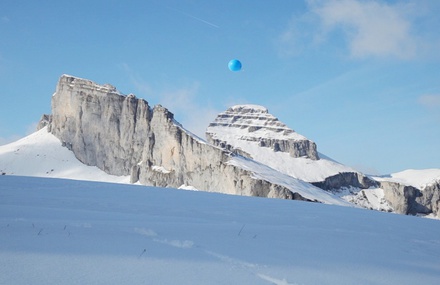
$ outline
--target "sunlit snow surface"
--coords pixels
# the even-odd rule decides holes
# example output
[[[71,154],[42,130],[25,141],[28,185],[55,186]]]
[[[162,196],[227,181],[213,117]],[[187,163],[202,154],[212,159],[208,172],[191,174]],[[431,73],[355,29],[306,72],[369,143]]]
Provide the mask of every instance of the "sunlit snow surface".
[[[378,177],[372,177],[379,181],[388,181],[400,183],[405,185],[409,185],[423,190],[426,186],[434,183],[440,181],[440,169],[428,169],[418,170],[410,169],[384,176]]]
[[[131,177],[127,176],[116,176],[110,175],[95,167],[85,165],[76,158],[73,152],[61,146],[61,141],[44,128],[36,132],[11,144],[0,146],[0,172],[9,175],[66,178],[70,179],[124,183],[129,183]]]
[[[404,284],[437,284],[440,279],[440,221],[316,203],[236,196],[129,185],[42,178],[21,177],[5,175],[0,177],[0,284],[220,284]]]
[[[230,159],[229,164],[237,166],[252,173],[253,178],[266,180],[266,181],[292,189],[303,197],[313,201],[316,200],[323,203],[330,204],[348,206],[354,206],[354,205],[334,195],[311,184],[282,173],[271,168],[254,160],[239,156],[235,156]]]

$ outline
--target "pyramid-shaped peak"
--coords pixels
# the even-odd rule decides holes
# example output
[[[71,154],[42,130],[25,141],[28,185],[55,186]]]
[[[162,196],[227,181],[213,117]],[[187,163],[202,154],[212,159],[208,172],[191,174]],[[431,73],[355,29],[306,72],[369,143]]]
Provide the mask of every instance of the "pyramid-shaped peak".
[[[245,136],[268,137],[282,139],[294,139],[301,140],[306,138],[297,133],[286,125],[280,121],[276,117],[269,113],[267,108],[263,106],[246,104],[247,105],[236,105],[229,108],[225,111],[219,114],[215,120],[209,125],[207,132],[218,132],[213,129],[228,127],[229,131],[236,129],[241,130],[236,134],[240,136],[247,135]]]
[[[208,127],[206,131],[207,140],[211,143],[222,147],[238,149],[239,148],[243,149],[249,142],[254,143],[261,147],[271,148],[275,151],[289,152],[292,157],[307,157],[315,160],[319,159],[315,143],[309,140],[305,137],[299,134],[268,112],[267,108],[257,105],[236,105],[229,108],[224,112],[220,113]]]

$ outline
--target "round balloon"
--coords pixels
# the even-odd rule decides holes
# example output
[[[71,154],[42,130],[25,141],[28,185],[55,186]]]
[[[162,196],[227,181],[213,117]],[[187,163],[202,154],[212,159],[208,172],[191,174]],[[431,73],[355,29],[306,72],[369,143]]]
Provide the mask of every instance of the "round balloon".
[[[235,59],[231,60],[230,59],[228,66],[231,71],[237,71],[241,70],[242,66],[241,62],[239,60]]]

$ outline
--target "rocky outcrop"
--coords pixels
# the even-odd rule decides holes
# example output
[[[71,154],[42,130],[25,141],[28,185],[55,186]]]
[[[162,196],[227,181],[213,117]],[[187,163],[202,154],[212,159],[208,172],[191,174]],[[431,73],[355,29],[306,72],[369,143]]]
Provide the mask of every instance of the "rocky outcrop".
[[[52,113],[48,130],[62,141],[63,145],[71,149],[79,160],[88,165],[96,166],[110,174],[117,175],[130,175],[132,182],[140,182],[141,184],[176,188],[186,184],[198,189],[232,194],[291,199],[310,200],[289,187],[275,184],[263,179],[256,179],[252,172],[227,163],[235,154],[209,144],[188,132],[174,120],[172,113],[160,105],[151,108],[147,102],[132,95],[125,96],[121,94],[111,85],[98,85],[91,81],[65,75],[60,78],[55,94],[52,98]]]
[[[315,160],[319,160],[316,144],[289,128],[268,112],[266,108],[256,105],[238,105],[232,107],[221,113],[217,117],[208,127],[206,133],[208,142],[226,149],[246,155],[246,152],[234,146],[231,142],[239,140],[244,141],[256,142],[262,147],[270,148],[275,152],[284,152],[289,153],[291,157],[305,157]],[[226,129],[227,136],[224,135]]]
[[[397,213],[404,214],[417,215],[422,214],[420,215],[432,214],[438,218],[440,218],[440,181],[437,181],[431,184],[427,185],[421,189],[409,185],[405,185],[401,183],[389,181],[381,181],[380,186],[383,190],[386,198]]]
[[[37,125],[36,129],[37,131],[40,130],[50,124],[51,119],[51,115],[47,114],[43,114],[41,118],[40,119],[39,123]]]
[[[426,205],[427,208],[438,218],[440,218],[440,181],[436,181],[429,185],[425,186],[421,192],[422,194],[421,196],[417,197],[417,199],[422,205]]]
[[[386,181],[382,181],[379,186],[384,190],[384,194],[386,199],[393,208],[396,213],[413,215],[420,214],[429,214],[433,211],[425,204],[420,202],[420,197],[424,196],[420,190],[412,186],[404,185],[396,182]]]
[[[342,173],[335,175],[328,177],[323,181],[319,182],[312,182],[312,184],[322,189],[327,190],[331,190],[338,189],[346,187],[353,187],[357,188],[366,189],[372,187],[378,187],[379,183],[365,176],[360,173],[352,172],[346,172]]]

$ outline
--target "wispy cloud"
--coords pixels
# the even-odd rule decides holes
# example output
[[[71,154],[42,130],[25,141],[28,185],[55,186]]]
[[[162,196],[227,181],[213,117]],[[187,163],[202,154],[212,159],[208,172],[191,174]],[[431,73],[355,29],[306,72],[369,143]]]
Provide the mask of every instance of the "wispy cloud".
[[[362,57],[371,55],[376,56],[386,56],[391,55],[403,58],[409,58],[415,56],[416,46],[416,39],[411,33],[411,22],[405,16],[405,8],[400,5],[396,5],[392,6],[387,4],[374,1],[363,2],[355,0],[324,1],[310,1],[312,9],[320,18],[325,29],[329,31],[336,29],[342,29],[349,43],[350,54],[355,57]]]
[[[407,1],[394,3],[394,4],[382,1],[338,0],[327,1],[319,0],[308,0],[308,13],[298,17],[294,17],[279,37],[279,43],[285,55],[294,55],[304,46],[311,46],[328,42],[330,38],[335,42],[334,37],[341,37],[342,43],[346,45],[347,53],[350,57],[356,58],[375,57],[392,57],[400,59],[411,59],[418,56],[422,49],[426,48],[427,42],[416,30],[415,20],[427,12],[419,11],[416,2]]]
[[[134,72],[127,64],[122,64],[123,67],[130,80],[137,90],[142,93],[141,96],[147,96],[147,101],[150,101],[151,99],[166,108],[174,114],[177,121],[183,125],[188,130],[202,138],[204,138],[206,129],[210,123],[220,111],[217,110],[208,105],[202,105],[199,95],[200,83],[195,81],[186,85],[176,87],[171,85],[159,90],[154,90],[148,82]]]
[[[177,12],[181,14],[191,18],[195,20],[208,25],[215,28],[220,28],[219,26],[211,22],[207,21],[203,19],[190,14],[183,11],[168,7],[169,9]]]
[[[1,16],[3,17],[0,17],[0,21],[4,23],[6,23],[10,21],[9,17],[5,16]]]
[[[440,94],[427,94],[425,95],[421,95],[418,100],[419,104],[421,104],[421,105],[431,109],[440,109]]]

